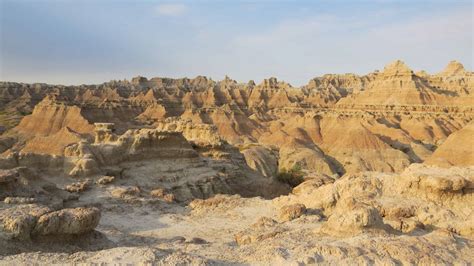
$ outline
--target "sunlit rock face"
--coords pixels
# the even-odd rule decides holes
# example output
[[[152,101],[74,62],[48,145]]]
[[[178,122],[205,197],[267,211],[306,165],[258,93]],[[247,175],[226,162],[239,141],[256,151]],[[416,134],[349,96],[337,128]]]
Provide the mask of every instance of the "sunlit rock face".
[[[112,81],[97,85],[70,86],[0,82],[0,259],[8,264],[31,263],[31,253],[36,263],[84,263],[225,264],[235,263],[280,265],[299,264],[472,264],[473,237],[474,141],[474,74],[455,61],[450,62],[443,71],[434,75],[421,70],[414,70],[398,59],[380,70],[365,75],[345,74],[329,74],[311,79],[306,86],[297,87],[273,77],[257,82],[239,82],[227,77],[219,82],[203,76],[181,79],[136,77],[129,81]]]

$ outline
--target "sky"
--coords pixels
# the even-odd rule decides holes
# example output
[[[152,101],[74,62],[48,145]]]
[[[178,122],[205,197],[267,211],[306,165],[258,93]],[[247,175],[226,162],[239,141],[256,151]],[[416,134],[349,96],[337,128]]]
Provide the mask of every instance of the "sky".
[[[180,78],[204,75],[218,81],[227,76],[242,82],[253,80],[257,82],[272,76],[296,86],[305,85],[311,78],[328,73],[348,73],[365,74],[376,70],[397,59],[401,59],[415,71],[423,69],[431,73],[438,73],[452,60],[459,60],[467,69],[472,70],[474,60],[473,51],[473,1],[407,0],[370,0],[281,1],[259,0],[250,1],[200,0],[188,1],[66,0],[0,0],[0,81],[41,82],[56,84],[96,84],[111,80],[130,79],[135,76]]]

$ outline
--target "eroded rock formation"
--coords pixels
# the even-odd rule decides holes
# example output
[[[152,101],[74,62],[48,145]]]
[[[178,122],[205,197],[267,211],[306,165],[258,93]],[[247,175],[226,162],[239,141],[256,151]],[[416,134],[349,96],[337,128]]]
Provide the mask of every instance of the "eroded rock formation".
[[[227,77],[219,82],[202,76],[181,79],[136,77],[129,81],[112,81],[97,85],[69,86],[0,82],[0,259],[8,263],[32,263],[27,254],[40,250],[35,257],[40,263],[134,263],[139,262],[189,264],[197,263],[302,264],[443,264],[450,263],[467,264],[473,262],[474,151],[473,142],[474,74],[455,61],[450,62],[444,70],[436,74],[412,70],[404,62],[397,60],[379,71],[360,76],[353,74],[330,74],[311,79],[307,85],[297,88],[272,76],[258,84],[252,81],[240,83]]]

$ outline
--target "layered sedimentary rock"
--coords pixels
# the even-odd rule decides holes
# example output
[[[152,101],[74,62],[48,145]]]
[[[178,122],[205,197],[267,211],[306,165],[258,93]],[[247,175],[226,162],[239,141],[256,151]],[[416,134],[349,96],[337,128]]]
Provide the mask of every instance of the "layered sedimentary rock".
[[[27,255],[39,248],[37,260],[44,263],[81,262],[129,263],[142,262],[150,263],[336,264],[437,264],[452,263],[467,264],[473,261],[473,139],[474,75],[454,60],[439,74],[411,70],[403,61],[395,61],[379,71],[360,76],[353,74],[330,74],[311,79],[308,84],[298,88],[272,77],[257,83],[253,81],[240,83],[227,77],[219,82],[202,76],[181,79],[136,77],[129,81],[112,81],[97,85],[65,86],[0,82],[0,258],[13,263],[31,263],[21,252]]]
[[[62,128],[58,131],[48,136],[36,136],[28,142],[22,150],[23,153],[35,153],[55,155],[64,155],[64,149],[69,145],[77,143],[82,140],[81,135],[73,130],[66,126]]]
[[[5,132],[0,140],[3,157],[0,163],[1,167],[37,166],[68,169],[74,175],[94,174],[103,166],[110,166],[124,161],[145,159],[147,153],[171,157],[179,150],[192,152],[193,148],[176,143],[175,152],[165,145],[173,138],[169,132],[180,133],[201,155],[232,158],[229,147],[238,148],[249,166],[264,176],[276,177],[279,171],[297,166],[309,174],[339,175],[364,171],[400,172],[412,163],[420,163],[428,159],[432,161],[449,148],[451,141],[448,136],[462,128],[472,120],[472,104],[473,74],[456,61],[450,62],[445,70],[435,75],[412,71],[402,60],[387,64],[383,71],[360,76],[352,74],[338,75],[326,75],[312,79],[306,86],[298,88],[272,77],[258,84],[254,82],[240,83],[227,77],[220,82],[204,77],[177,79],[136,77],[130,81],[113,81],[99,85],[59,86],[33,84],[1,83],[6,109],[18,106],[17,110],[32,110],[31,114],[24,117],[17,126]],[[463,157],[469,165],[469,154],[464,153]],[[156,144],[154,138],[167,139]],[[114,126],[114,132],[107,128],[107,124]],[[24,99],[21,105],[14,99]],[[135,148],[144,144],[142,151]],[[440,145],[444,147],[433,154]]]
[[[328,175],[367,170],[389,172],[400,172],[411,163],[425,161],[449,135],[465,126],[472,118],[472,106],[473,74],[465,70],[461,64],[454,61],[449,63],[445,70],[435,75],[413,71],[403,62],[398,60],[387,65],[383,71],[360,76],[352,74],[338,75],[327,75],[313,79],[305,86],[298,88],[272,77],[257,84],[253,82],[239,83],[227,77],[217,82],[202,76],[191,79],[144,78],[138,77],[128,81],[114,81],[94,86],[53,86],[42,84],[29,84],[2,83],[2,93],[8,101],[5,108],[15,106],[14,99],[23,97],[24,103],[33,108],[32,114],[25,116],[18,125],[4,134],[5,144],[2,149],[6,157],[15,152],[48,154],[60,156],[63,148],[80,140],[89,140],[95,137],[94,123],[113,123],[119,135],[131,128],[156,128],[162,131],[181,132],[187,140],[194,145],[208,149],[222,148],[225,142],[240,148],[250,145],[266,145],[276,151],[277,169],[288,168],[298,163],[308,172],[323,172]],[[47,145],[53,139],[59,140],[52,145]]]
[[[45,236],[50,235],[55,236],[74,235],[83,234],[94,230],[98,224],[100,219],[100,211],[96,208],[86,208],[64,209],[58,211],[54,211],[47,207],[34,204],[27,204],[0,210],[0,222],[2,226],[0,233],[4,237],[14,239],[28,239],[35,236]]]
[[[294,195],[277,199],[277,205],[297,204],[304,204],[307,208],[320,209],[329,219],[322,229],[322,233],[338,236],[349,236],[363,233],[365,229],[388,233],[393,229],[400,230],[408,230],[404,225],[409,226],[408,222],[420,226],[442,228],[470,237],[472,236],[473,229],[470,221],[472,213],[472,198],[473,173],[472,168],[465,168],[445,169],[417,164],[413,164],[402,173],[398,175],[369,172],[358,174],[347,174],[342,178],[332,183],[323,184],[306,181],[294,190]],[[415,230],[416,226],[410,229]]]
[[[384,67],[384,70],[376,75],[373,81],[368,84],[364,91],[354,94],[339,102],[340,105],[436,105],[447,106],[454,105],[465,102],[466,98],[472,98],[471,94],[473,82],[473,78],[472,74],[465,72],[463,66],[456,62],[451,62],[442,73],[434,77],[423,75],[419,76],[412,71],[404,62],[398,60]],[[439,82],[439,79],[446,82]]]
[[[58,103],[53,96],[48,96],[34,107],[33,114],[26,116],[14,130],[24,135],[43,136],[48,136],[54,134],[62,129],[62,128],[67,127],[79,133],[90,133],[94,127],[82,116],[80,107],[74,106],[69,106]]]
[[[221,137],[217,132],[217,128],[213,125],[202,123],[197,123],[190,120],[176,120],[169,119],[162,121],[158,122],[154,125],[158,130],[178,132],[181,132],[186,139],[196,145],[202,147],[219,147],[223,145],[225,141]]]
[[[245,158],[247,165],[260,173],[264,176],[269,177],[273,177],[277,174],[278,170],[278,164],[277,157],[274,151],[268,148],[259,146],[254,146],[256,147],[251,147],[245,148],[242,152]]]
[[[427,160],[426,163],[436,165],[447,167],[452,166],[470,166],[474,165],[474,123],[471,122],[458,131],[450,135]]]

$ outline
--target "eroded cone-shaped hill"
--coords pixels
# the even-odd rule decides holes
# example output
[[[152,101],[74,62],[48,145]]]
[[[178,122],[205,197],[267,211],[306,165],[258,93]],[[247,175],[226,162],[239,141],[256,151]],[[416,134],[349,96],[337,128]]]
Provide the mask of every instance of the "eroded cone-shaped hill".
[[[19,125],[13,129],[21,134],[29,136],[48,136],[54,134],[63,128],[68,127],[80,133],[91,133],[94,127],[82,116],[80,107],[67,105],[58,103],[53,97],[48,96],[35,106],[32,114],[23,118]]]

